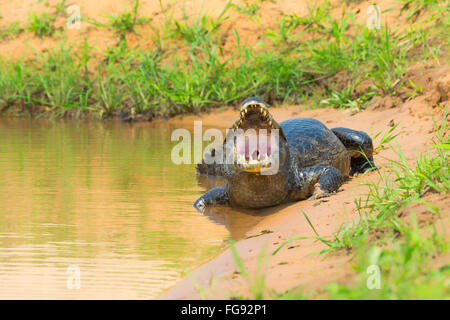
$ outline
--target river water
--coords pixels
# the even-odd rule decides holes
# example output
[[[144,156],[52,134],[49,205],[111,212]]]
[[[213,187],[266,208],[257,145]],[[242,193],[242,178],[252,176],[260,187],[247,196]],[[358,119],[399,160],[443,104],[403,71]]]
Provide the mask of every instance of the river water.
[[[0,299],[113,299],[118,298],[148,299],[155,298],[191,270],[220,252],[226,245],[226,239],[242,237],[247,227],[256,223],[260,218],[239,212],[223,213],[214,218],[201,215],[191,206],[196,198],[204,192],[210,182],[198,181],[194,165],[174,165],[171,160],[171,150],[174,144],[170,139],[174,127],[169,124],[137,124],[10,119],[0,119]]]

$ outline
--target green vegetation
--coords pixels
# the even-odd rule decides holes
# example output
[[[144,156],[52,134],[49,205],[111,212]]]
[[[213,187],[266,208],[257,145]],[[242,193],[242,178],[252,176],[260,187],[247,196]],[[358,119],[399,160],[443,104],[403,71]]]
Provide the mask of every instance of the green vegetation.
[[[265,293],[267,290],[265,283],[264,271],[265,267],[264,266],[267,261],[265,258],[265,249],[262,250],[258,256],[257,267],[253,274],[251,275],[248,274],[242,261],[239,256],[235,247],[233,243],[231,243],[230,247],[234,260],[236,263],[239,272],[243,277],[247,284],[249,289],[250,289],[251,299],[256,300],[260,300],[265,298]],[[237,299],[241,300],[244,297],[238,296],[233,296],[233,299]]]
[[[0,40],[11,39],[13,39],[23,31],[24,30],[20,27],[20,23],[19,22],[15,22],[6,27],[0,27]]]
[[[263,2],[269,2],[276,3],[276,0],[254,0],[252,1],[245,2],[242,4],[232,4],[236,11],[240,13],[248,15],[251,18],[255,16],[260,12],[261,6]]]
[[[445,240],[445,231],[440,228],[440,208],[423,197],[430,194],[448,194],[450,190],[450,167],[449,162],[450,138],[448,134],[448,108],[441,122],[434,122],[436,133],[431,149],[435,151],[417,157],[415,165],[411,166],[398,146],[396,150],[399,161],[389,160],[387,173],[378,175],[378,181],[367,183],[368,193],[355,201],[360,218],[354,223],[343,225],[331,239],[325,239],[319,235],[309,220],[307,213],[302,213],[316,235],[315,239],[324,243],[328,247],[319,253],[326,254],[340,250],[346,250],[354,253],[355,269],[357,273],[357,284],[347,285],[332,283],[319,292],[315,292],[305,295],[301,288],[296,288],[284,293],[272,293],[264,284],[264,274],[260,271],[251,282],[235,249],[231,247],[239,271],[247,281],[253,299],[261,298],[288,299],[301,299],[318,296],[334,299],[447,299],[450,295],[448,284],[450,274],[449,264],[435,265],[434,259],[450,252],[449,242]],[[380,271],[380,287],[369,289],[367,285],[371,266],[377,266]],[[410,210],[412,204],[421,204],[429,218],[422,222],[420,230],[416,213]],[[307,237],[295,237],[282,244],[271,254],[276,254],[288,244]],[[395,138],[391,129],[382,139],[390,141]]]
[[[234,4],[235,9],[237,12],[249,15],[251,17],[256,15],[260,10],[260,5],[261,1],[255,1],[253,2],[245,2],[241,5],[237,4]]]
[[[125,38],[125,34],[132,32],[137,33],[136,27],[142,25],[146,24],[152,20],[152,19],[145,17],[138,17],[139,6],[140,4],[139,0],[134,0],[133,8],[129,11],[123,12],[115,17],[111,15],[107,16],[109,23],[103,23],[96,20],[85,17],[82,18],[82,20],[98,27],[107,29],[112,30],[120,36],[120,41],[123,41]]]
[[[448,7],[428,5],[422,9],[442,13],[430,17],[434,29],[428,29],[426,24],[411,24],[411,28],[391,30],[385,27],[374,29],[358,24],[352,12],[343,12],[341,17],[335,18],[330,14],[333,8],[329,2],[310,8],[309,14],[302,18],[294,14],[281,14],[277,28],[262,30],[261,39],[255,44],[242,43],[238,29],[224,31],[223,24],[228,19],[229,9],[236,6],[230,2],[217,17],[201,12],[196,17],[188,17],[186,13],[177,21],[171,10],[159,3],[165,20],[149,24],[154,47],[146,50],[129,46],[126,35],[148,19],[138,18],[139,1],[135,0],[132,11],[110,19],[110,23],[105,25],[86,18],[85,21],[116,31],[119,36],[117,44],[103,52],[87,43],[80,48],[74,48],[63,41],[57,48],[38,55],[32,59],[16,61],[0,61],[0,109],[32,116],[87,116],[102,117],[118,114],[149,114],[162,117],[201,112],[220,106],[239,103],[246,96],[259,95],[271,104],[296,103],[306,102],[318,107],[348,108],[355,112],[363,110],[376,95],[397,95],[409,90],[410,98],[421,94],[420,88],[409,89],[413,83],[404,76],[408,65],[422,59],[432,58],[439,62],[441,49],[449,44],[431,45],[432,40],[449,38],[446,15]],[[54,14],[32,15],[29,30],[41,37],[53,34]],[[233,39],[233,48],[224,50],[224,39]],[[359,89],[362,82],[367,84],[364,90]],[[61,12],[64,2],[57,6]],[[263,5],[263,0],[254,4]]]
[[[127,12],[123,13],[116,17],[112,16],[109,17],[110,23],[111,28],[115,30],[115,31],[119,33],[130,32],[136,32],[135,27],[146,23],[150,20],[147,18],[138,18],[139,0],[135,0],[132,12]]]
[[[227,19],[226,13],[232,5],[228,3],[221,12],[217,18],[212,17],[206,13],[204,14],[200,12],[194,19],[190,18],[184,10],[182,21],[174,21],[173,31],[168,34],[175,39],[181,39],[187,42],[191,50],[195,49],[203,44],[214,44],[218,42],[217,34],[223,22]]]
[[[43,14],[31,14],[29,18],[29,25],[27,29],[29,31],[33,33],[37,36],[41,38],[45,37],[46,36],[51,36],[54,32],[55,30],[53,24],[55,20],[55,16],[51,14],[45,13],[41,13]]]
[[[61,0],[56,6],[56,14],[61,16],[65,16],[67,15],[66,10],[66,4],[67,0]]]
[[[449,265],[433,266],[433,257],[449,253],[449,245],[434,228],[430,236],[425,236],[420,232],[415,215],[411,213],[412,226],[404,224],[402,230],[402,240],[396,242],[388,248],[381,246],[363,246],[356,255],[358,262],[354,270],[359,273],[358,283],[354,286],[347,286],[339,284],[331,284],[326,288],[330,298],[335,299],[447,299],[450,294],[448,287],[448,281],[450,274]],[[373,265],[380,266],[380,288],[371,290],[367,288],[368,268]]]
[[[415,20],[423,13],[428,10],[434,13],[432,14],[441,14],[444,10],[448,10],[449,3],[447,1],[435,0],[400,0],[402,3],[401,13],[407,12],[406,13],[408,20]]]

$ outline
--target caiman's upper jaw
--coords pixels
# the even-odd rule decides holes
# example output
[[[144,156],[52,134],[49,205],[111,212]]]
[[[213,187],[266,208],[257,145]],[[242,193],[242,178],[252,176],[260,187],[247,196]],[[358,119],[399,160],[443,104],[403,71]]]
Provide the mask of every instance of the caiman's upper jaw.
[[[235,162],[232,166],[235,170],[248,172],[259,173],[267,168],[272,168],[275,163],[280,163],[280,160],[284,161],[285,157],[285,149],[280,146],[283,144],[288,144],[282,129],[269,112],[267,107],[264,103],[257,101],[250,101],[241,107],[239,118],[234,123],[231,128],[238,135],[234,137],[233,151]],[[241,129],[241,133],[237,133]],[[252,144],[251,139],[254,139]]]
[[[246,130],[251,128],[266,129],[281,129],[279,125],[273,118],[271,114],[270,114],[266,105],[262,103],[254,101],[252,101],[241,106],[240,114],[238,118],[234,123],[230,129],[241,129]]]

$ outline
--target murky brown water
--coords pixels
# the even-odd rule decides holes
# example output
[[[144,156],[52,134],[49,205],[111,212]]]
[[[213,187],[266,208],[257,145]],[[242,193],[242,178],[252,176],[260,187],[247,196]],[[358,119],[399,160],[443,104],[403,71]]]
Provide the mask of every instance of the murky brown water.
[[[174,165],[169,157],[172,147],[170,136],[174,128],[168,125],[78,122],[18,120],[0,119],[0,299],[30,298],[57,299],[82,298],[88,299],[113,298],[154,298],[182,277],[184,271],[189,270],[218,253],[226,238],[243,236],[242,226],[253,224],[259,219],[243,213],[233,212],[227,215],[222,212],[214,219],[198,214],[192,206],[193,201],[204,191],[204,184],[198,184],[193,165]],[[76,278],[78,269],[80,273],[80,289]]]

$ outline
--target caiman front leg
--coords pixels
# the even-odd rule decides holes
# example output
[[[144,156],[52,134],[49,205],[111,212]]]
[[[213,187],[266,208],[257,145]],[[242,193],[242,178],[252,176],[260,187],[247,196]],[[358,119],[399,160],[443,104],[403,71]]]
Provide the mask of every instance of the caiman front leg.
[[[328,196],[332,193],[338,190],[344,181],[344,177],[338,169],[330,166],[312,166],[314,167],[297,168],[292,171],[289,178],[290,190],[290,198],[294,201],[305,199],[317,199]]]
[[[197,172],[197,173],[201,175],[216,176],[223,176],[224,174],[224,164],[222,163],[216,163],[213,159],[215,156],[216,150],[213,148],[210,153],[206,153],[204,158],[201,163],[200,163],[196,166]]]
[[[207,207],[218,205],[229,205],[229,198],[228,189],[227,185],[223,187],[217,187],[210,190],[200,197],[193,205],[199,212],[203,213]]]

